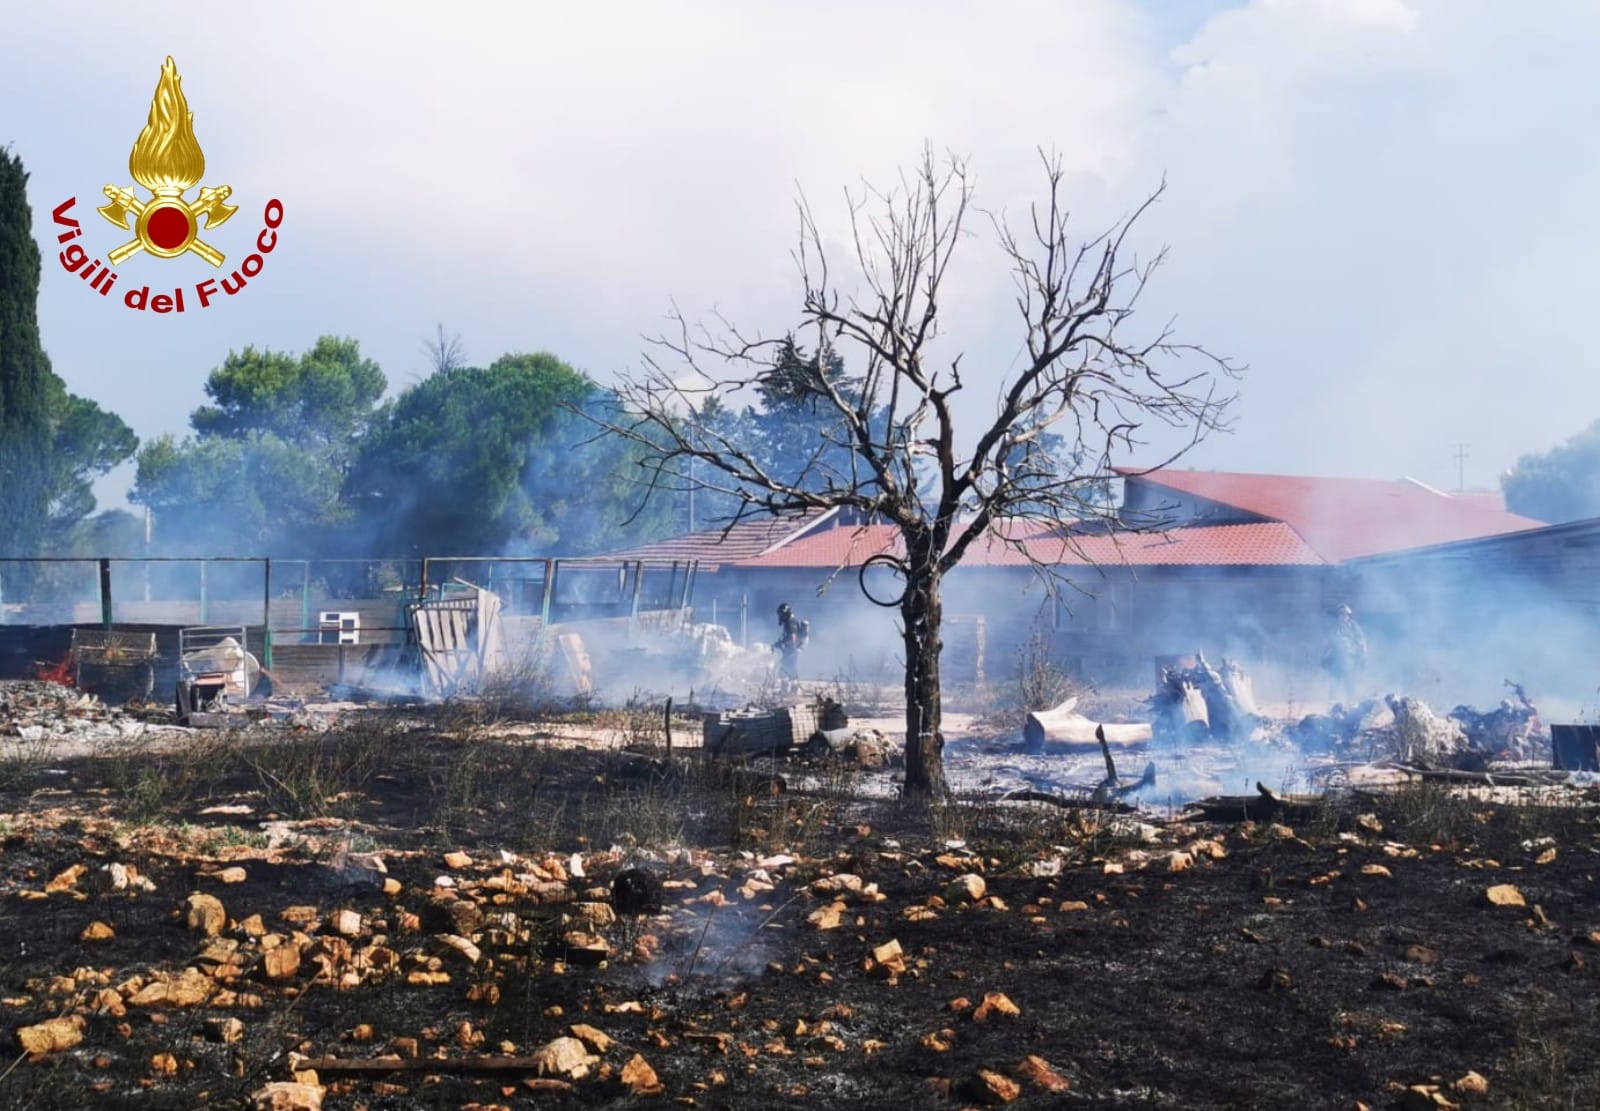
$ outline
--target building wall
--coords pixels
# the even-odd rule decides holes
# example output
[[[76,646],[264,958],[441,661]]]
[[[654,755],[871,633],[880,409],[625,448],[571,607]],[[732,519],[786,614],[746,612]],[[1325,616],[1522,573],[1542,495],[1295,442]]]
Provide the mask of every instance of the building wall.
[[[1600,671],[1600,521],[1451,545],[1352,563],[1345,570],[1352,607],[1370,635],[1375,661],[1397,686],[1435,702],[1493,705],[1505,694],[1505,680],[1524,683],[1537,702],[1557,713],[1577,713],[1595,704]]]
[[[982,664],[987,680],[1004,682],[1016,674],[1030,637],[1042,635],[1054,660],[1097,683],[1147,687],[1154,683],[1156,657],[1204,652],[1214,662],[1226,656],[1263,675],[1257,686],[1267,698],[1292,681],[1292,670],[1317,667],[1326,633],[1326,568],[1309,567],[1288,569],[1152,568],[1135,573],[1125,567],[1088,570],[1059,585],[1055,599],[1031,568],[958,567],[945,581],[945,678],[956,683],[974,679],[977,617],[982,619]],[[820,571],[774,568],[724,569],[715,576],[702,576],[695,596],[696,620],[707,621],[715,598],[719,621],[739,636],[738,614],[748,614],[749,640],[769,642],[776,638],[776,608],[786,601],[811,625],[812,641],[802,660],[802,675],[897,681],[904,667],[897,610],[874,606],[861,595],[854,568],[832,576]]]

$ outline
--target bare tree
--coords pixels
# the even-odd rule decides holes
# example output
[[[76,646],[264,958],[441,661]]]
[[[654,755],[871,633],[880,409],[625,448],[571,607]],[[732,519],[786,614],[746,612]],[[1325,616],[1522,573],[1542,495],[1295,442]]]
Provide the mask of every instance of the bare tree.
[[[434,373],[447,374],[466,365],[466,353],[460,334],[456,333],[446,336],[442,323],[437,325],[435,337],[424,339],[423,345],[427,353]]]
[[[800,241],[795,257],[804,289],[799,333],[817,332],[820,347],[850,355],[860,378],[848,391],[820,371],[809,386],[834,421],[801,476],[770,474],[750,446],[692,419],[704,399],[758,387],[770,373],[777,341],[747,336],[722,316],[714,329],[692,326],[674,309],[675,337],[656,340],[640,371],[624,376],[617,389],[622,414],[606,427],[640,445],[657,486],[674,486],[690,474],[696,487],[734,495],[745,513],[847,507],[895,528],[904,592],[898,604],[905,658],[907,796],[943,795],[940,672],[942,583],[975,544],[1011,544],[1030,554],[1017,519],[1048,524],[1070,546],[1074,532],[1116,515],[1101,493],[1152,424],[1171,428],[1164,466],[1222,426],[1232,395],[1220,389],[1240,368],[1198,346],[1177,342],[1168,325],[1132,338],[1133,311],[1165,252],[1140,261],[1128,240],[1130,230],[1161,194],[1159,189],[1106,232],[1081,240],[1071,234],[1059,160],[1043,157],[1046,192],[1020,234],[999,214],[988,219],[1015,284],[1021,346],[1014,369],[1001,375],[992,412],[967,389],[960,355],[937,366],[933,361],[948,273],[974,210],[967,167],[957,158],[941,163],[926,151],[918,169],[892,190],[845,191],[851,217],[854,294],[840,290],[809,204],[799,201]]]

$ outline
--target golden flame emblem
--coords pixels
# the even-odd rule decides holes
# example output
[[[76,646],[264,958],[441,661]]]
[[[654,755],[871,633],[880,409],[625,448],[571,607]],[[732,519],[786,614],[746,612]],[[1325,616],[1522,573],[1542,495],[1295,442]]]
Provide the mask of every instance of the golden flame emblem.
[[[224,203],[232,193],[231,186],[202,187],[194,201],[186,201],[182,194],[196,185],[204,175],[205,157],[193,131],[193,120],[173,58],[168,57],[163,65],[146,124],[134,144],[129,159],[129,171],[134,180],[154,195],[149,201],[140,200],[131,187],[104,186],[109,203],[96,209],[105,219],[123,229],[134,231],[135,239],[111,251],[107,257],[114,266],[141,250],[164,259],[192,252],[219,268],[226,257],[198,238],[202,216],[207,230],[224,223],[238,208]]]

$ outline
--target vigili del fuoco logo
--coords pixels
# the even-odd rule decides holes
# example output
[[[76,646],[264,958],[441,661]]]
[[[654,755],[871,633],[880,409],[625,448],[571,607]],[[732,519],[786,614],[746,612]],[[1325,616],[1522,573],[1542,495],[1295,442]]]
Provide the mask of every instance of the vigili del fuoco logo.
[[[133,180],[153,195],[143,200],[133,188],[106,184],[103,191],[109,202],[97,209],[102,218],[134,237],[106,252],[104,262],[76,241],[85,231],[71,214],[77,197],[70,198],[53,209],[54,222],[66,229],[59,234],[61,265],[103,296],[109,295],[121,275],[114,269],[141,253],[163,261],[192,253],[222,271],[228,256],[200,237],[230,220],[239,206],[226,204],[233,192],[231,185],[202,186],[192,201],[183,195],[200,183],[205,173],[205,157],[193,131],[193,119],[172,57],[163,64],[146,123],[134,144],[127,164]],[[128,308],[162,314],[210,307],[222,296],[236,296],[264,267],[265,257],[277,247],[277,231],[283,220],[283,203],[275,198],[265,202],[262,227],[253,248],[226,277],[204,279],[191,286],[193,296],[186,306],[184,285],[175,285],[170,292],[152,293],[150,284],[125,289],[121,302]]]

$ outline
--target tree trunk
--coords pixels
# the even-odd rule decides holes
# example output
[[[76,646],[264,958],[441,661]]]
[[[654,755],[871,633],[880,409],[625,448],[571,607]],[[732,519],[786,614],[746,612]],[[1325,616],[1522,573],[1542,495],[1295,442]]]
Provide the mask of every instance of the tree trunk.
[[[906,732],[906,764],[905,795],[909,798],[937,799],[947,794],[942,758],[940,663],[942,602],[940,597],[941,583],[937,573],[911,574],[907,580],[905,596],[901,604],[905,656]]]

